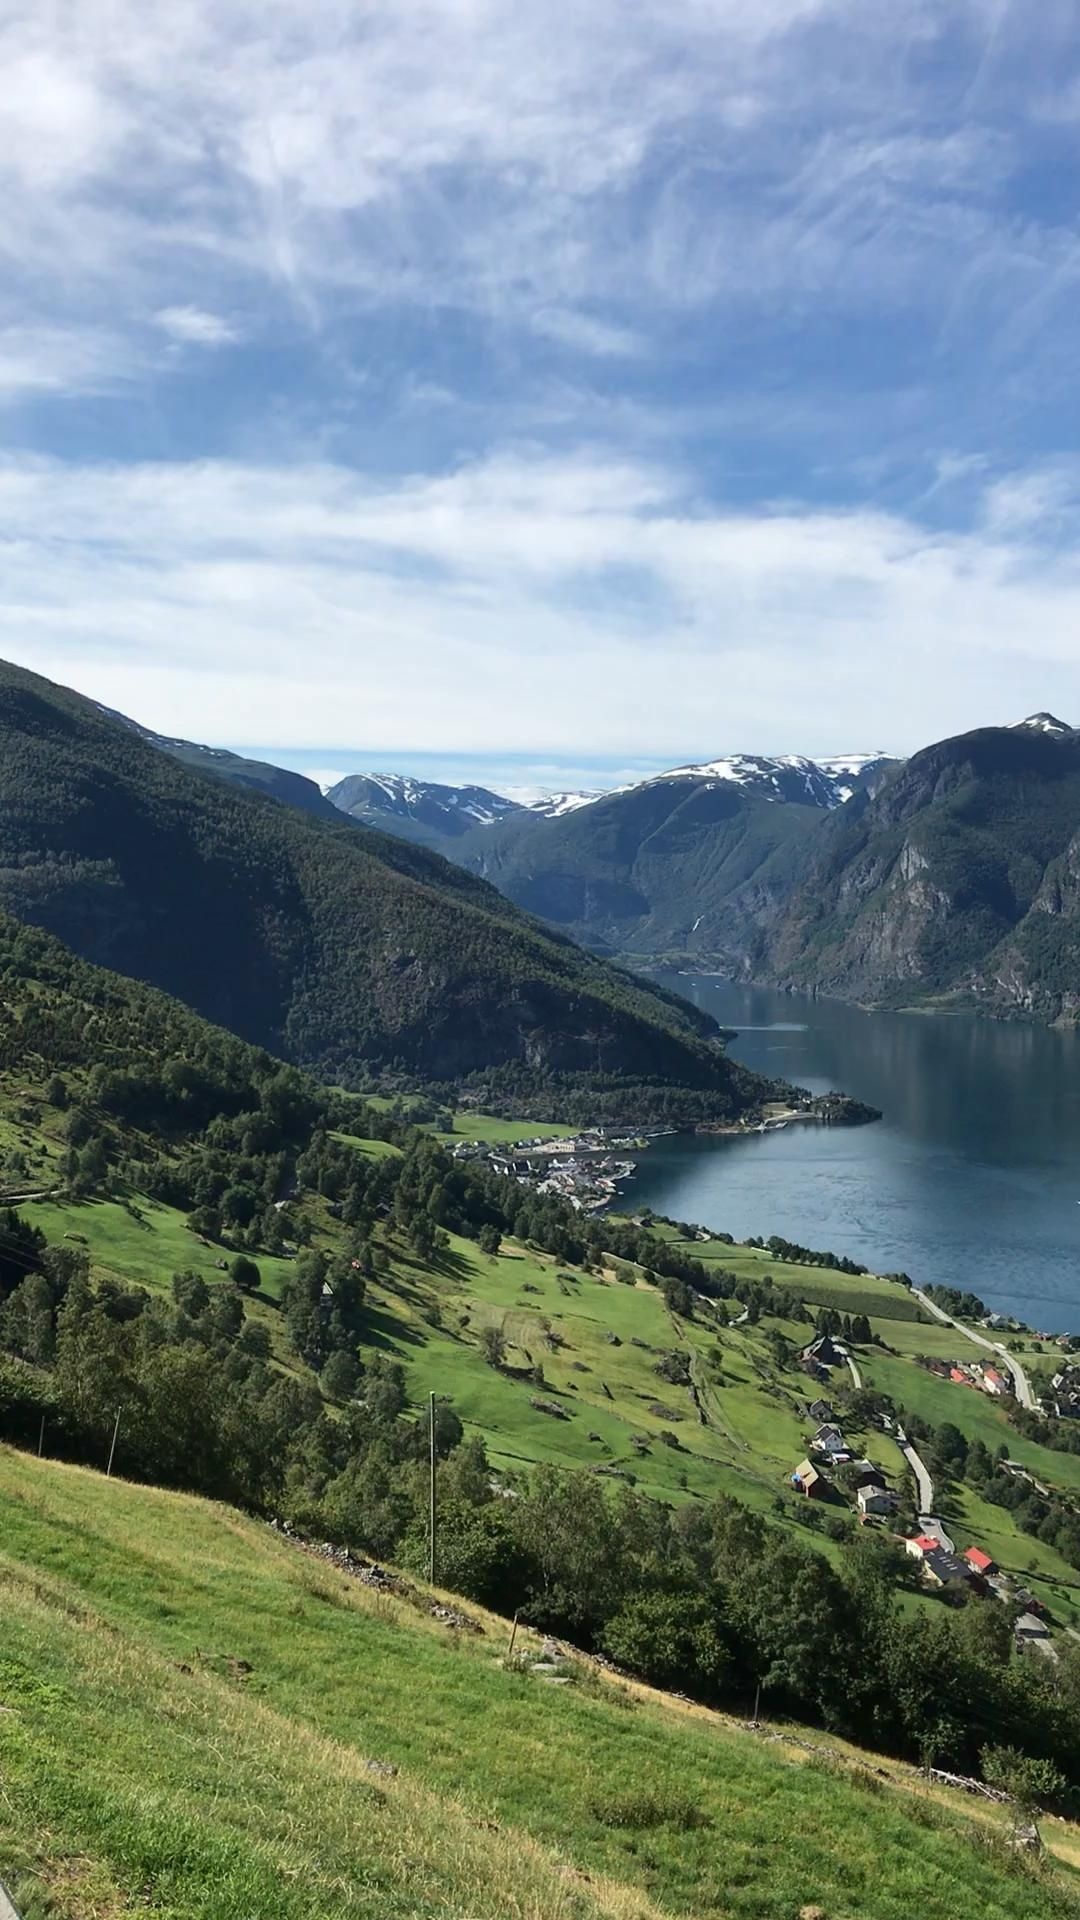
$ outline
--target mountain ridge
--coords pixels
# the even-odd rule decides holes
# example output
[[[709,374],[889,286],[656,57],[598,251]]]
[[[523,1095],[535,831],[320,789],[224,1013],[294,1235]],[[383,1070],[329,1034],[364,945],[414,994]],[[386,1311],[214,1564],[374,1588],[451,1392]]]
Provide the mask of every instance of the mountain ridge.
[[[16,667],[0,667],[0,908],[59,937],[85,958],[146,980],[256,1044],[331,1077],[400,1068],[434,1081],[498,1071],[517,1079],[517,1097],[578,1074],[613,1087],[650,1086],[659,1100],[681,1087],[722,1118],[755,1099],[756,1082],[725,1057],[715,1029],[688,1006],[606,966],[530,920],[484,881],[421,847],[350,824],[340,813],[327,821],[187,766],[91,701]]]

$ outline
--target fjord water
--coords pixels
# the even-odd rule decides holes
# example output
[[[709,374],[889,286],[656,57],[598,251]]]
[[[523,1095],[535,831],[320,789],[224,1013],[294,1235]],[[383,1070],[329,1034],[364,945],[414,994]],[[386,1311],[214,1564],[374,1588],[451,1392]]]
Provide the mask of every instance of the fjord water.
[[[883,1110],[883,1122],[855,1129],[795,1123],[776,1133],[735,1137],[677,1136],[660,1139],[641,1159],[626,1200],[737,1235],[777,1233],[813,1247],[847,1254],[880,1271],[907,1271],[918,1284],[937,1282],[974,1290],[995,1310],[1015,1313],[1035,1327],[1080,1332],[1080,1032],[969,1017],[866,1012],[850,1005],[671,973],[661,980],[738,1033],[729,1051],[746,1065],[818,1091],[839,1088]]]

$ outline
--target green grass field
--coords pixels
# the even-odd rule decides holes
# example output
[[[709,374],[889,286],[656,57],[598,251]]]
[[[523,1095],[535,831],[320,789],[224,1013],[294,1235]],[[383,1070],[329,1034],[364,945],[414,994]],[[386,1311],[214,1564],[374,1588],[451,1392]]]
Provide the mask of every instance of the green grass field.
[[[512,1144],[525,1140],[544,1140],[572,1138],[582,1129],[564,1124],[504,1118],[466,1110],[453,1113],[453,1131],[437,1136],[448,1144],[470,1141],[493,1145]]]
[[[596,1676],[559,1688],[502,1668],[507,1624],[478,1613],[483,1632],[465,1637],[433,1622],[424,1602],[374,1594],[232,1511],[0,1450],[0,1874],[55,1920],[116,1920],[139,1913],[170,1920],[326,1920],[330,1914],[384,1920],[632,1920],[778,1920],[812,1905],[833,1920],[952,1920],[958,1901],[993,1920],[1063,1920],[1076,1912],[1065,1865],[1025,1872],[1003,1845],[1003,1815],[927,1792],[912,1771],[889,1762],[876,1773],[838,1743],[818,1756],[756,1739],[729,1720]],[[1074,1835],[1055,1821],[1046,1834],[1067,1859]]]
[[[22,1209],[27,1219],[42,1229],[50,1241],[86,1244],[95,1272],[155,1290],[166,1289],[174,1272],[187,1269],[201,1274],[210,1284],[226,1278],[217,1263],[232,1260],[232,1253],[216,1244],[206,1244],[185,1225],[185,1215],[144,1196],[136,1195],[132,1199],[138,1215],[121,1201],[92,1199],[73,1202],[57,1200],[31,1202]],[[264,1293],[276,1299],[292,1262],[260,1254],[256,1258]]]
[[[849,1275],[829,1267],[784,1262],[765,1250],[739,1245],[730,1246],[721,1241],[676,1241],[678,1246],[695,1257],[721,1266],[740,1276],[762,1279],[769,1278],[813,1306],[833,1307],[842,1312],[899,1321],[918,1321],[927,1316],[903,1285],[874,1275]]]

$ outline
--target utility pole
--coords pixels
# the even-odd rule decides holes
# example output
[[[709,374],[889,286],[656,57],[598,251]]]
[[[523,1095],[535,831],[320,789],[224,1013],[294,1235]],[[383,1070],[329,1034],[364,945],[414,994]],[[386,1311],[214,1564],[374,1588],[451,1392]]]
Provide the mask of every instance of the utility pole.
[[[41,1459],[43,1452],[43,1447],[45,1428],[45,1414],[42,1415],[39,1435],[38,1456]]]
[[[429,1395],[429,1583],[435,1584],[436,1558],[436,1437],[435,1414],[435,1394],[432,1390]]]
[[[121,1410],[118,1408],[115,1421],[107,1469],[107,1477],[111,1477],[121,1414]]]

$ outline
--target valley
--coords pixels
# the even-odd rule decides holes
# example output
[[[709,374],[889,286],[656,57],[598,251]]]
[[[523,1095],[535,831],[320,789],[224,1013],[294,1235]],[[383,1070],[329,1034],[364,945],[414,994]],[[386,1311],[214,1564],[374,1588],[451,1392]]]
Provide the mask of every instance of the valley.
[[[1,1860],[34,1919],[77,1920],[95,1909],[245,1916],[278,1889],[277,1911],[324,1912],[328,1874],[348,1912],[503,1912],[511,1832],[522,1914],[760,1913],[859,1886],[859,1913],[893,1920],[908,1867],[873,1894],[841,1811],[924,1829],[958,1873],[977,1855],[1005,1915],[1016,1878],[1029,1912],[1069,1910],[1072,1841],[1047,1819],[1052,1853],[1030,1866],[914,1766],[1007,1781],[1064,1813],[1080,1793],[1073,1728],[1080,1675],[1080,1454],[1052,1370],[1073,1379],[1066,1346],[1031,1351],[1030,1327],[998,1327],[1002,1376],[989,1369],[975,1290],[940,1303],[831,1238],[807,1246],[770,1213],[751,1232],[643,1198],[666,1153],[840,1140],[873,1106],[733,1056],[725,1023],[662,981],[647,985],[552,933],[439,855],[307,808],[229,759],[211,766],[44,682],[0,674],[8,805],[0,932],[0,1570],[7,1637],[0,1648]],[[754,1775],[779,1809],[811,1765],[841,1808],[820,1860],[738,1873],[775,1844],[741,1796]],[[273,1762],[259,1834],[244,1811],[255,1753]],[[547,1747],[556,1738],[577,1815],[556,1811]],[[479,1725],[502,1725],[509,1751],[478,1776]],[[701,820],[731,805],[726,766],[706,778]],[[600,813],[596,802],[539,817],[544,830]],[[776,821],[820,812],[793,799],[766,803]],[[347,1805],[370,1811],[361,1855]],[[317,1797],[319,1848],[298,1839]],[[736,1853],[698,1839],[723,1822]],[[402,1713],[422,1715],[424,1738],[402,1737]]]

